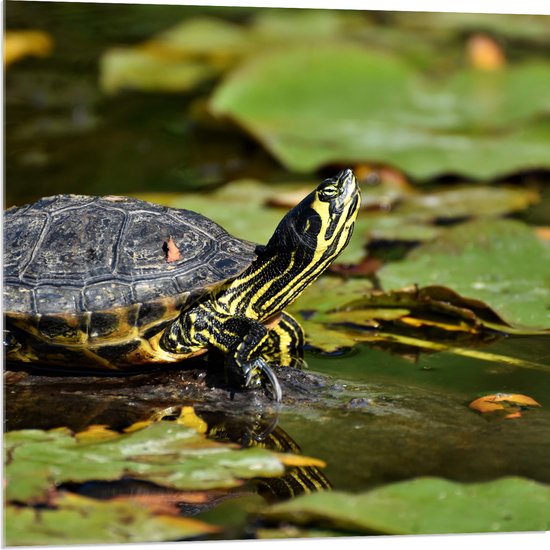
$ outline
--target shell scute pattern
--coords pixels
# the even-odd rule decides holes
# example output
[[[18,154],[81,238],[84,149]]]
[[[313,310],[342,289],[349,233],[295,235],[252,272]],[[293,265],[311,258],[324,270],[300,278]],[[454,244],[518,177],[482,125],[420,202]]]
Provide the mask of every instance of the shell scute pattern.
[[[28,206],[8,209],[5,213],[4,307],[8,316],[22,327],[28,328],[34,325],[38,333],[44,332],[67,340],[84,338],[107,337],[121,331],[121,313],[109,317],[109,313],[121,309],[124,313],[124,325],[146,329],[161,321],[175,317],[179,309],[188,299],[204,293],[246,269],[255,258],[254,244],[234,238],[213,221],[195,212],[165,207],[126,197],[90,197],[78,195],[59,195],[46,198]],[[168,263],[164,247],[169,239],[173,240],[182,257],[176,261]]]

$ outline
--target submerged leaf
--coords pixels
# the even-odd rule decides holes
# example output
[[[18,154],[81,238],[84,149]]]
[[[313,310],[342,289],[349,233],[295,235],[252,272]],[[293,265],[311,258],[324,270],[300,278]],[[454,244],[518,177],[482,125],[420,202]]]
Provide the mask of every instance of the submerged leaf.
[[[339,492],[323,492],[302,496],[292,501],[273,506],[264,516],[271,521],[275,520],[301,525],[320,525],[358,534],[432,534],[523,531],[542,531],[550,529],[550,487],[524,478],[510,477],[484,483],[463,484],[436,478],[422,478],[393,484],[361,494],[354,494]]]

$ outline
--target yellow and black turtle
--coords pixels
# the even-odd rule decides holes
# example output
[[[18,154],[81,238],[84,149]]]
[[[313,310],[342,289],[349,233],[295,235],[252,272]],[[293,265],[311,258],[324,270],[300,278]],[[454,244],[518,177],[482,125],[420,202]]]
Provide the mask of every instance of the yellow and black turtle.
[[[360,192],[351,169],[326,180],[285,215],[265,247],[233,237],[211,220],[189,210],[169,208],[130,198],[113,196],[60,195],[42,199],[30,205],[8,209],[4,217],[4,309],[6,317],[5,350],[7,360],[79,368],[128,369],[150,363],[173,363],[216,347],[226,355],[230,372],[238,372],[243,386],[256,386],[266,378],[271,382],[276,400],[280,398],[280,388],[267,362],[287,365],[300,356],[304,333],[298,323],[283,310],[332,263],[349,241],[360,204]]]

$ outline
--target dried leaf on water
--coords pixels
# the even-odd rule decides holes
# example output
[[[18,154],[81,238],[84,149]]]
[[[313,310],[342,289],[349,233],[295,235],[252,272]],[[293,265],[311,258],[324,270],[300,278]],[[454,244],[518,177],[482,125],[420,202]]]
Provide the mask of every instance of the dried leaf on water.
[[[518,418],[522,416],[522,410],[531,407],[541,407],[542,405],[529,396],[518,394],[498,393],[496,394],[483,396],[471,402],[469,407],[483,414],[485,413],[502,412],[504,411],[508,413],[504,418]]]

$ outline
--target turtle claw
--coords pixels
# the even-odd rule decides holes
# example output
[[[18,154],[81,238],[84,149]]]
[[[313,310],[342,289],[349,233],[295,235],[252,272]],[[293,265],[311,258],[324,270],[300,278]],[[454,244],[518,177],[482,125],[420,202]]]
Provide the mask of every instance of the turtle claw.
[[[266,385],[265,382],[268,381],[268,390],[272,399],[277,402],[282,401],[282,389],[276,376],[267,363],[262,358],[256,358],[249,367],[245,368],[245,379],[244,383],[245,387],[256,387],[262,385]]]

